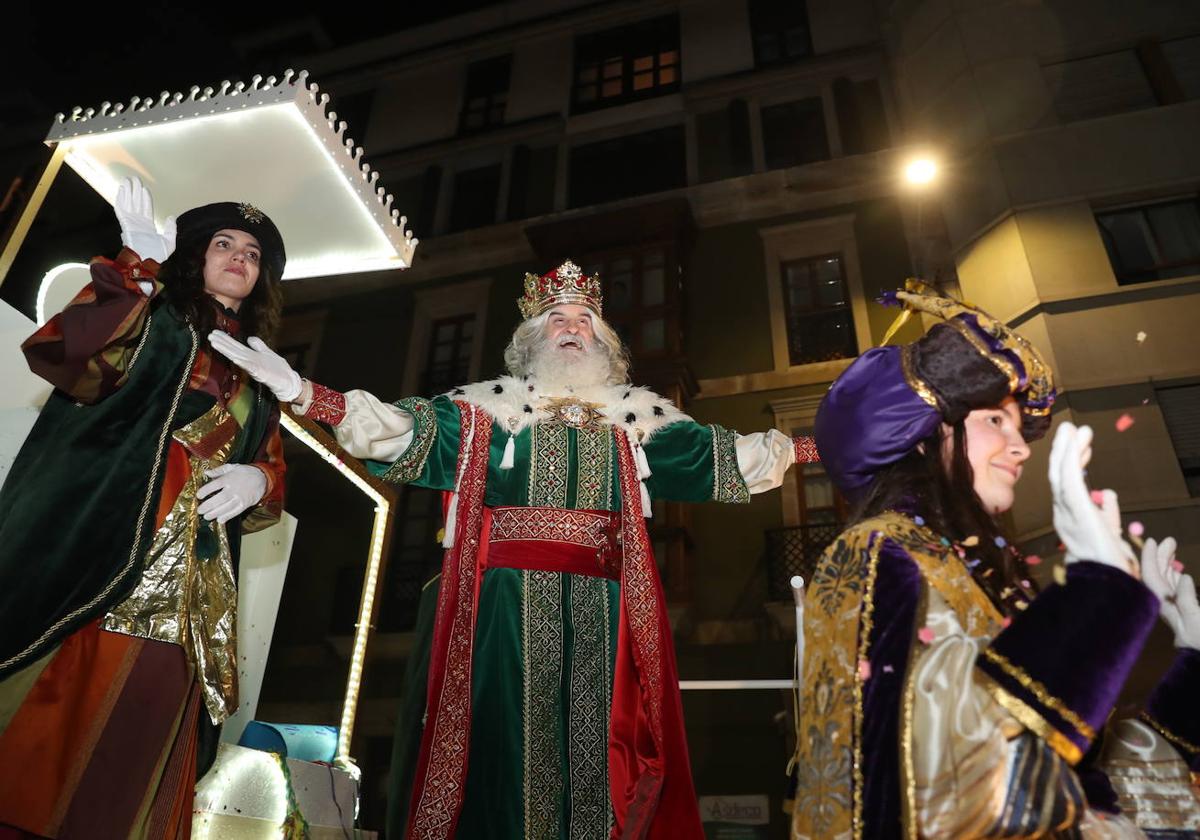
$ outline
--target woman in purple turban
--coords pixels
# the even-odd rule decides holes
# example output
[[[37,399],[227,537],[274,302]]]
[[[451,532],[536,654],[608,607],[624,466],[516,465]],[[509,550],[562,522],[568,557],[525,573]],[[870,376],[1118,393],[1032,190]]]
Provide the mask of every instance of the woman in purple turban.
[[[895,295],[895,302],[944,319],[913,345],[868,350],[834,383],[817,412],[816,443],[830,476],[856,508],[851,524],[824,554],[813,575],[806,602],[793,838],[948,837],[1143,836],[1131,817],[1152,822],[1170,810],[1171,828],[1200,828],[1200,801],[1187,789],[1186,744],[1196,742],[1200,725],[1185,699],[1200,696],[1200,653],[1186,646],[1149,705],[1143,727],[1170,756],[1177,783],[1156,789],[1161,813],[1120,814],[1114,785],[1094,766],[1092,749],[1165,599],[1177,613],[1186,601],[1191,579],[1171,572],[1172,541],[1146,543],[1141,564],[1122,537],[1115,493],[1090,494],[1082,472],[1091,454],[1091,429],[1060,422],[1049,459],[1055,527],[1066,549],[1065,576],[1039,594],[1020,572],[1022,560],[1006,541],[995,518],[1009,510],[1032,442],[1047,433],[1055,390],[1051,371],[1030,343],[985,313],[917,287]],[[1120,804],[1139,801],[1135,791]]]

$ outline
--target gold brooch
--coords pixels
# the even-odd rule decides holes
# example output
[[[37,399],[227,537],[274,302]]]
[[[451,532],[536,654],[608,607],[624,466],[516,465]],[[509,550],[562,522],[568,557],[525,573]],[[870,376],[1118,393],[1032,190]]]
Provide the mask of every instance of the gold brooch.
[[[541,408],[566,425],[578,429],[595,427],[604,415],[599,410],[601,404],[584,401],[576,397],[547,398]]]
[[[255,224],[261,223],[265,217],[261,210],[251,204],[243,202],[238,204],[238,209],[244,219]]]

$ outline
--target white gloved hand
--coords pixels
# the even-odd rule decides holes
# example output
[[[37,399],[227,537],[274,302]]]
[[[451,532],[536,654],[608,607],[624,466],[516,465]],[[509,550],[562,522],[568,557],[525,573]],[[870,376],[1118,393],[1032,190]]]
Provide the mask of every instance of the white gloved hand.
[[[258,337],[251,336],[244,345],[224,332],[217,330],[209,334],[210,345],[215,350],[240,367],[252,378],[268,387],[281,402],[293,402],[302,394],[302,379],[288,364],[284,359],[273,351]]]
[[[1056,432],[1050,456],[1049,477],[1052,491],[1054,527],[1066,549],[1065,562],[1069,564],[1081,560],[1090,560],[1118,568],[1138,578],[1138,562],[1133,550],[1121,537],[1120,512],[1116,493],[1110,490],[1103,490],[1099,507],[1093,502],[1084,479],[1084,470],[1091,457],[1092,428],[1085,426],[1077,427],[1070,422],[1062,422]]]
[[[1152,539],[1145,539],[1142,552],[1142,571],[1144,583],[1161,601],[1160,616],[1173,632],[1176,646],[1200,650],[1200,610],[1193,578],[1174,567],[1176,541],[1169,537],[1158,543]]]
[[[197,497],[203,501],[196,511],[208,521],[214,519],[223,524],[258,503],[267,491],[267,480],[265,474],[255,466],[239,464],[226,464],[206,471],[205,476],[214,479],[201,486],[197,492]]]
[[[114,205],[114,211],[120,226],[122,243],[134,251],[143,259],[152,259],[161,263],[169,257],[175,248],[176,224],[174,217],[168,217],[161,232],[154,221],[153,198],[150,192],[138,178],[124,178],[119,186]]]

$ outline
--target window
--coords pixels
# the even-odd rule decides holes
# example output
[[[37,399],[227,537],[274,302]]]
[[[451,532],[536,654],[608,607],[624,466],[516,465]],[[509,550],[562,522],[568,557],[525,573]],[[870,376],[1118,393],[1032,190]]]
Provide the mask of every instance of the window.
[[[1193,497],[1200,497],[1200,385],[1157,388],[1156,396],[1172,441],[1185,479],[1189,495]]]
[[[491,225],[496,221],[497,202],[501,177],[501,165],[496,164],[480,168],[456,172],[454,178],[449,231],[454,232]]]
[[[582,264],[587,274],[600,273],[604,294],[604,318],[618,333],[637,359],[680,353],[679,304],[680,272],[672,245],[656,244],[633,250],[619,250],[591,256]]]
[[[788,344],[790,364],[798,365],[857,356],[857,344],[841,254],[829,254],[818,257],[785,262],[781,266],[784,290]]]
[[[833,82],[833,93],[843,153],[847,155],[861,154],[886,148],[891,144],[880,86],[877,79],[856,80],[840,77]]]
[[[750,0],[749,11],[756,66],[762,66],[802,58],[812,54],[812,45],[805,0]]]
[[[1097,214],[1096,219],[1119,285],[1128,285],[1190,275],[1200,274],[1200,200],[1191,198]]]
[[[508,220],[519,220],[552,212],[554,208],[554,197],[557,168],[558,147],[552,146],[533,150],[523,145],[513,148],[510,180],[511,184],[508,201]]]
[[[575,73],[573,91],[573,111],[580,112],[658,96],[678,90],[681,78],[679,24],[677,16],[671,15],[579,37],[575,47]]]
[[[419,392],[430,396],[443,393],[467,381],[469,374],[473,345],[475,321],[475,313],[464,314],[435,320],[431,326],[425,371]]]
[[[700,181],[707,182],[749,174],[753,168],[750,137],[749,110],[745,100],[735,98],[723,109],[697,115],[696,121],[698,166]]]
[[[686,185],[686,165],[683,126],[677,125],[653,131],[575,147],[570,152],[569,206],[573,208],[682,187]]]
[[[830,158],[824,116],[823,101],[819,98],[810,98],[802,100],[761,108],[764,149],[767,169],[785,168]]]
[[[511,57],[507,55],[473,63],[469,66],[460,121],[460,132],[468,133],[482,130],[503,124],[510,81]]]
[[[384,180],[391,188],[394,198],[393,206],[409,219],[409,228],[414,230],[418,236],[427,236],[433,233],[431,229],[434,222],[442,176],[442,166],[431,165],[425,168],[422,172],[394,178],[388,177]]]

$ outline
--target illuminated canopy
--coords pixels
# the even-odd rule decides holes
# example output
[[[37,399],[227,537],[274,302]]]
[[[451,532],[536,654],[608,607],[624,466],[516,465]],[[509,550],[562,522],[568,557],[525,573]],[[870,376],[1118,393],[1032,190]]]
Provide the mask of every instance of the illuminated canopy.
[[[105,103],[98,110],[77,108],[68,116],[60,113],[44,142],[62,147],[65,161],[106,200],[113,204],[120,178],[138,175],[154,195],[157,221],[209,202],[229,200],[254,204],[270,215],[284,236],[288,257],[285,279],[410,267],[417,242],[369,166],[335,113],[326,111],[330,96],[307,82],[307,71],[296,75],[289,69],[281,79],[254,77],[249,85],[224,82],[219,89],[192,87],[188,94],[163,92],[157,99],[132,98],[128,106]]]

